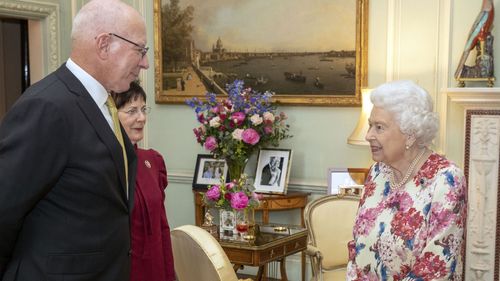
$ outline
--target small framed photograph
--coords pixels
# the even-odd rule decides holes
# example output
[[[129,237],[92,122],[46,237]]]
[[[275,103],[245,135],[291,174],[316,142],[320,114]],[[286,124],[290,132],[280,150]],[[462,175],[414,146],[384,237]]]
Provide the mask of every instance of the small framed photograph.
[[[260,149],[258,156],[256,172],[254,185],[255,191],[261,193],[282,194],[286,194],[286,190],[289,176],[289,172],[291,165],[292,149]]]
[[[370,169],[360,168],[329,168],[327,173],[328,183],[328,194],[342,194],[361,195],[366,177]]]
[[[221,180],[221,176],[225,175],[224,176],[225,179],[228,179],[228,167],[226,161],[222,159],[215,159],[212,155],[208,154],[199,154],[197,157],[192,187],[197,190],[207,190],[209,185],[220,184]]]

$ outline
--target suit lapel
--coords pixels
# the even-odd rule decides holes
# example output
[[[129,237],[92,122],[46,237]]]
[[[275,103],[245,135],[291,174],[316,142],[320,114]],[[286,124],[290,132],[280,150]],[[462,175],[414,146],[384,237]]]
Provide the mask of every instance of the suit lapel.
[[[128,198],[129,208],[131,211],[134,204],[135,184],[136,173],[137,169],[137,156],[135,152],[135,149],[122,126],[121,125],[122,136],[123,136],[126,153],[127,154],[129,177],[128,179],[129,183],[129,191]]]
[[[58,70],[56,73],[69,89],[69,90],[77,95],[77,102],[80,108],[94,128],[99,137],[108,149],[115,164],[115,167],[119,176],[121,187],[121,195],[126,202],[127,198],[125,192],[126,188],[125,177],[124,163],[121,150],[121,146],[112,130],[94,101],[81,82],[63,65]],[[128,160],[134,161],[135,155],[132,147],[132,160],[129,152],[131,144],[128,138],[126,142],[129,147],[126,151]],[[122,133],[126,134],[122,128]],[[130,170],[130,163],[129,165],[129,172]]]

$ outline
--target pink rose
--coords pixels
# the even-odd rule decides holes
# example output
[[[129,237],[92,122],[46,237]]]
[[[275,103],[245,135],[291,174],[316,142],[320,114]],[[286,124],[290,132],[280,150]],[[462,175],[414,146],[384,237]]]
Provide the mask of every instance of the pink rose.
[[[220,109],[219,106],[216,106],[212,108],[211,107],[210,111],[216,114],[219,113]]]
[[[218,185],[214,185],[210,187],[206,193],[206,197],[210,200],[215,201],[219,200],[220,194],[220,186]]]
[[[240,191],[241,192],[234,193],[232,197],[231,198],[231,206],[233,209],[240,210],[246,208],[248,205],[248,201],[249,201],[247,196],[244,192]]]
[[[208,151],[213,151],[217,146],[217,141],[214,136],[209,136],[206,140],[204,145],[205,149],[210,150]]]
[[[246,115],[242,112],[234,112],[231,116],[231,121],[235,123],[238,126],[242,125],[246,117]]]
[[[264,132],[267,134],[271,134],[273,131],[273,127],[268,125],[269,126],[265,126],[264,128]]]
[[[236,184],[233,182],[228,182],[230,183],[226,183],[225,186],[227,190],[231,190]]]
[[[258,143],[260,139],[260,135],[257,132],[257,131],[251,128],[244,130],[242,134],[242,138],[243,142],[253,145],[257,144]]]
[[[266,121],[274,122],[275,120],[275,119],[274,115],[270,112],[266,112],[264,113],[263,114],[263,119]]]
[[[257,201],[261,200],[263,197],[263,195],[258,193],[252,192],[252,198],[256,200]]]
[[[281,120],[285,120],[289,118],[288,117],[284,112],[280,112],[280,116]]]

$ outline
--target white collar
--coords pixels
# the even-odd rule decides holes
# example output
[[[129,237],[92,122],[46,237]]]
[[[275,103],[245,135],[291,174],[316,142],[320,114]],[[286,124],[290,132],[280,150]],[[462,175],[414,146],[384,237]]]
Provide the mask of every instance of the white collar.
[[[83,69],[73,61],[69,57],[66,63],[66,67],[72,72],[83,85],[100,109],[104,105],[108,97],[108,93],[102,84],[100,83]]]

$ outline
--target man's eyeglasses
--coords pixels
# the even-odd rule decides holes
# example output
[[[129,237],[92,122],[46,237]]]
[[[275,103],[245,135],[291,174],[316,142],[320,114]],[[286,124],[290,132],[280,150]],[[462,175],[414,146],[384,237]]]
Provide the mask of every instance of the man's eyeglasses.
[[[114,33],[107,33],[111,36],[114,36],[127,42],[134,45],[140,49],[139,51],[141,54],[143,58],[147,53],[149,49],[149,47],[145,47],[140,45],[139,44],[132,41],[116,34]]]
[[[125,113],[130,116],[135,116],[139,114],[140,111],[144,116],[148,115],[151,111],[151,108],[149,107],[144,107],[140,109],[133,107],[135,108],[130,108],[130,109],[125,111],[121,110],[119,110],[117,111]]]

